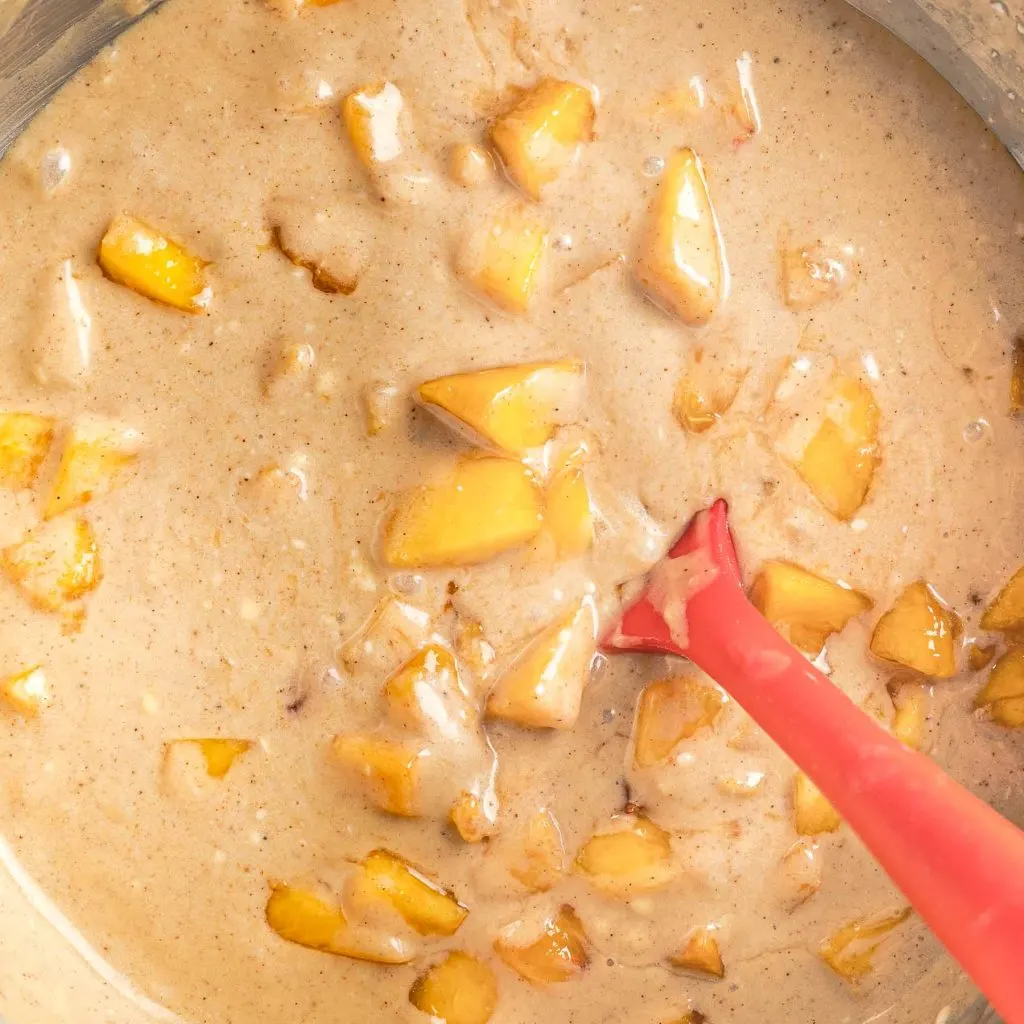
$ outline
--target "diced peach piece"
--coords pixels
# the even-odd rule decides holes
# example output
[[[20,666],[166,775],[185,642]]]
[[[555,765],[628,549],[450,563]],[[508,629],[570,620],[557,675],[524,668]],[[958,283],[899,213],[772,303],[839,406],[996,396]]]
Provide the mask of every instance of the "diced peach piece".
[[[7,677],[0,682],[0,695],[10,708],[26,718],[35,717],[51,700],[48,682],[43,667],[36,666]]]
[[[283,939],[314,950],[384,964],[399,964],[411,961],[415,952],[409,943],[398,938],[390,937],[372,942],[356,943],[350,934],[345,916],[336,902],[330,902],[313,892],[284,885],[274,885],[265,910],[267,925]]]
[[[51,518],[63,512],[78,508],[113,489],[126,471],[137,462],[141,445],[141,436],[134,429],[112,421],[86,418],[73,425],[66,440],[54,483],[44,509],[44,518]]]
[[[382,164],[390,163],[402,155],[404,150],[403,121],[406,115],[403,95],[394,83],[385,81],[360,88],[347,95],[342,104],[342,117],[354,151],[364,166],[371,170]]]
[[[986,684],[975,699],[975,706],[988,708],[993,721],[1003,726],[1019,728],[1024,726],[1024,648],[1009,649],[999,660],[990,672]]]
[[[335,738],[332,745],[332,753],[336,761],[363,781],[367,797],[380,809],[398,816],[413,817],[418,815],[417,802],[419,785],[418,763],[423,751],[417,746],[410,746],[383,737],[368,735],[342,735]]]
[[[373,437],[387,430],[394,422],[398,415],[400,394],[396,385],[387,381],[372,381],[363,388],[362,395],[367,435]]]
[[[180,744],[189,744],[194,746],[202,753],[207,773],[213,779],[223,779],[230,770],[236,759],[246,753],[253,745],[252,741],[243,739],[215,738],[190,739],[172,740],[167,744],[168,748]]]
[[[461,426],[469,430],[475,440],[492,445],[515,456],[521,456],[531,449],[545,444],[559,426],[572,421],[579,409],[585,367],[580,360],[563,360],[557,362],[521,364],[452,375],[425,382],[417,388],[417,398],[431,411],[452,417]]]
[[[1022,566],[1005,585],[985,611],[980,623],[982,629],[1007,633],[1024,632],[1024,566]]]
[[[944,604],[932,588],[926,582],[918,581],[907,588],[877,623],[870,644],[871,652],[881,659],[900,664],[931,677],[948,678],[957,672],[956,652],[961,629],[959,617]]]
[[[698,325],[709,321],[727,293],[729,276],[723,242],[701,162],[692,149],[684,148],[673,154],[668,161],[648,216],[648,223],[636,267],[638,280],[651,299],[689,324]]]
[[[457,664],[451,652],[437,644],[430,644],[418,652],[386,681],[383,692],[389,719],[400,728],[456,741],[476,724],[477,712],[460,684]]]
[[[594,600],[589,596],[584,598],[566,614],[538,634],[498,679],[487,701],[488,717],[508,720],[527,728],[571,729],[578,718],[583,691],[588,681],[595,652],[598,622]]]
[[[995,645],[983,645],[977,642],[973,642],[967,646],[967,656],[968,664],[971,670],[976,672],[981,670],[988,666],[995,654]]]
[[[537,986],[565,982],[580,974],[589,964],[587,941],[581,922],[571,906],[562,905],[555,916],[546,920],[539,936],[526,944],[517,941],[523,929],[515,927],[506,930],[494,943],[494,949],[502,961],[521,976]]]
[[[374,850],[363,861],[363,879],[370,889],[362,888],[363,892],[370,891],[389,901],[407,923],[419,934],[449,936],[457,931],[468,915],[468,909],[457,900],[453,893],[444,889],[404,859],[385,850]]]
[[[682,429],[691,434],[701,434],[712,428],[732,406],[746,373],[746,366],[718,361],[698,352],[679,381],[674,394],[672,410],[675,418]]]
[[[679,873],[679,866],[674,857],[669,834],[645,817],[625,815],[612,821],[612,830],[592,835],[577,854],[574,869],[587,877],[591,884],[605,892],[624,898],[663,887]]]
[[[489,152],[483,147],[469,143],[461,143],[452,147],[448,154],[448,169],[450,178],[463,188],[475,188],[484,185],[493,178],[495,170],[494,162]]]
[[[788,308],[795,311],[803,311],[837,298],[850,284],[854,272],[847,255],[841,248],[828,246],[819,241],[811,244],[792,246],[784,244],[779,256],[779,279],[783,300]]]
[[[1014,344],[1013,360],[1011,372],[1010,393],[1010,415],[1015,416],[1021,416],[1024,412],[1024,336],[1017,338]]]
[[[560,471],[553,476],[547,488],[544,518],[546,531],[553,539],[558,558],[572,558],[583,554],[591,548],[594,538],[594,527],[590,496],[583,470],[571,467]]]
[[[776,871],[773,888],[778,902],[786,911],[792,912],[817,893],[821,886],[822,878],[822,870],[821,857],[816,843],[807,839],[800,839],[784,855]]]
[[[401,658],[407,658],[429,641],[432,626],[431,617],[427,611],[390,596],[379,603],[367,621],[341,648],[340,659],[347,669],[352,670],[375,655],[374,661],[383,661],[391,667]]]
[[[797,772],[794,781],[794,795],[795,827],[798,834],[808,836],[834,832],[840,828],[842,820],[831,804],[804,772]]]
[[[674,966],[719,978],[723,977],[725,972],[724,964],[717,939],[714,934],[714,929],[710,927],[701,927],[692,932],[681,949],[670,957],[670,962]]]
[[[497,802],[493,797],[464,790],[458,795],[449,812],[449,819],[464,842],[479,843],[497,833],[497,820]]]
[[[521,98],[510,111],[499,118],[491,128],[491,138],[511,178],[534,200],[540,200],[543,186],[555,180],[576,159],[580,145],[592,137],[595,108],[590,90],[574,83],[546,77]]]
[[[477,685],[489,678],[494,668],[496,653],[492,644],[487,640],[480,622],[460,616],[456,620],[453,630],[453,642],[460,663],[469,669],[470,673],[475,676]]]
[[[17,544],[2,551],[2,565],[7,576],[35,606],[45,611],[60,612],[92,591],[103,578],[96,539],[91,525],[83,518],[65,517],[42,524],[31,531]]]
[[[690,677],[680,676],[652,682],[644,688],[639,701],[635,728],[634,761],[637,767],[649,767],[667,760],[679,743],[693,736],[696,732],[713,724],[724,704],[723,694],[717,688]]]
[[[487,1024],[496,1008],[498,996],[497,983],[493,970],[485,963],[463,952],[454,951],[447,954],[441,962],[432,967],[415,982],[410,991],[409,1000],[416,1008],[442,1024]]]
[[[545,808],[538,811],[530,817],[521,833],[510,840],[509,863],[509,874],[530,892],[543,892],[552,888],[561,879],[565,869],[565,855],[561,831],[552,811]]]
[[[415,488],[400,497],[397,507],[385,525],[383,540],[383,560],[394,567],[434,567],[469,565],[485,561],[506,550],[520,546],[533,538],[541,529],[543,508],[541,492],[531,471],[520,463],[497,457],[465,458],[444,480]]]
[[[793,644],[808,653],[817,654],[822,650],[829,635],[842,630],[850,619],[870,609],[874,603],[864,594],[806,570],[790,562],[770,561],[763,565],[751,588],[750,597],[755,606],[772,624],[786,633]]]
[[[111,223],[100,245],[99,264],[106,276],[148,298],[187,312],[201,312],[208,302],[205,270],[207,263],[187,251],[180,245],[138,219],[120,214]]]
[[[842,927],[821,944],[819,954],[828,966],[847,981],[855,981],[867,975],[873,968],[873,957],[884,939],[890,932],[909,918],[912,912],[908,906],[900,909],[871,917],[860,918]]]
[[[911,680],[895,680],[889,684],[889,690],[895,710],[892,726],[892,732],[901,743],[913,749],[920,749],[924,743],[930,705],[930,686]]]
[[[547,227],[531,212],[513,203],[498,210],[490,220],[470,235],[459,257],[459,271],[468,283],[484,297],[506,312],[521,314],[527,311],[538,283],[548,236]]]
[[[55,422],[52,418],[28,413],[8,413],[0,413],[0,486],[16,490],[28,488],[34,484],[40,468],[48,453],[53,438]]]

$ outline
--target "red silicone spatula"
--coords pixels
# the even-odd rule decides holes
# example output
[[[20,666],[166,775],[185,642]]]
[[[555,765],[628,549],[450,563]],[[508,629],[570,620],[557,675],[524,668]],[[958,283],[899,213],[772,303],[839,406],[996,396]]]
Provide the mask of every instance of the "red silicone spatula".
[[[724,687],[821,789],[1008,1024],[1024,1024],[1024,833],[941,771],[933,761],[899,743],[778,634],[745,597],[723,500],[697,515],[668,554],[652,572],[646,588],[603,639],[608,651],[649,651],[684,655]]]

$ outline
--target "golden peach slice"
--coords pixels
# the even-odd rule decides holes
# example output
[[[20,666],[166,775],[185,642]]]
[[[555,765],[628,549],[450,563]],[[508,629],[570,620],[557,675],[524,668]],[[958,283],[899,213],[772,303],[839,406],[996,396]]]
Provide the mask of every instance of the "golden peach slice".
[[[831,804],[804,772],[799,772],[795,775],[793,795],[795,818],[795,827],[798,834],[808,836],[834,832],[840,828],[842,820]]]
[[[541,809],[530,817],[521,832],[509,840],[507,850],[509,874],[527,890],[534,893],[548,891],[560,880],[565,870],[565,855],[562,834],[553,812],[548,809]]]
[[[54,434],[55,422],[52,418],[28,413],[0,412],[0,486],[16,490],[29,488],[34,484],[41,466],[49,451]]]
[[[544,528],[553,541],[557,556],[563,559],[577,557],[585,553],[592,547],[594,540],[594,523],[589,491],[582,468],[570,466],[555,473],[548,484],[545,494]]]
[[[719,978],[724,976],[725,970],[719,944],[714,934],[714,928],[702,927],[692,932],[681,949],[670,957],[670,963],[677,967]]]
[[[334,739],[331,750],[334,759],[362,782],[367,797],[380,809],[397,816],[418,817],[419,774],[418,763],[423,754],[419,746],[405,744],[383,737],[368,735],[341,735]]]
[[[1011,648],[999,660],[990,672],[986,684],[975,698],[975,706],[988,708],[992,720],[1003,726],[1019,728],[1024,726],[1024,648]]]
[[[363,880],[366,884],[359,889],[361,893],[371,893],[388,901],[418,934],[448,936],[456,932],[468,916],[468,909],[457,900],[453,893],[443,888],[401,857],[384,850],[374,850],[363,861]]]
[[[911,916],[911,908],[906,907],[872,917],[864,917],[851,922],[838,930],[820,945],[819,954],[829,967],[847,981],[855,981],[867,975],[873,968],[873,957],[886,936]]]
[[[386,81],[361,87],[348,94],[342,104],[342,117],[353,149],[362,164],[371,170],[382,164],[390,163],[400,157],[404,151],[403,124],[406,115],[404,98],[395,83]]]
[[[7,677],[0,682],[0,695],[10,708],[26,718],[34,717],[51,702],[51,697],[48,683],[43,667],[37,666]]]
[[[984,645],[977,642],[971,642],[967,648],[967,658],[970,669],[975,672],[980,671],[987,667],[991,662],[996,650],[994,645]]]
[[[99,265],[107,277],[154,301],[188,312],[201,312],[208,303],[209,296],[206,283],[206,262],[191,254],[180,245],[140,220],[126,215],[118,215],[110,224],[102,240],[99,251]]]
[[[501,208],[482,226],[470,234],[459,255],[457,268],[461,276],[482,296],[506,312],[520,314],[526,313],[538,284],[547,244],[548,232],[546,225],[531,212],[519,205],[513,204]]]
[[[72,427],[66,440],[54,482],[43,512],[44,518],[51,518],[63,512],[78,508],[113,489],[126,472],[138,459],[141,446],[141,437],[137,430],[112,421],[90,419],[77,422]]]
[[[442,1024],[487,1024],[496,1008],[498,997],[497,983],[493,970],[485,963],[461,951],[452,951],[441,962],[433,966],[414,983],[409,994],[410,1001],[416,1008]]]
[[[387,381],[372,381],[363,388],[362,395],[367,436],[373,437],[389,429],[397,419],[400,411],[400,393],[396,385]]]
[[[1024,567],[1021,567],[1005,585],[985,611],[980,623],[982,629],[1007,633],[1024,632]]]
[[[468,669],[478,686],[489,678],[494,670],[496,655],[494,647],[486,637],[481,622],[459,615],[453,628],[453,643],[460,663]]]
[[[731,407],[734,402],[747,371],[747,366],[723,364],[698,352],[678,383],[674,393],[672,409],[674,417],[683,430],[692,434],[701,434],[712,428]]]
[[[932,588],[925,582],[919,581],[906,588],[875,626],[870,645],[871,653],[884,660],[897,663],[931,677],[946,679],[957,672],[957,650],[961,627],[959,617],[944,604]]]
[[[252,748],[253,744],[251,740],[223,738],[210,738],[194,739],[190,738],[170,741],[167,745],[168,748],[181,744],[194,745],[200,752],[204,760],[207,774],[213,779],[223,779],[228,773],[236,760]]]
[[[585,366],[579,360],[563,360],[558,362],[521,364],[452,375],[425,382],[417,388],[417,397],[428,409],[451,417],[477,440],[519,457],[547,442],[558,427],[572,420],[579,410]]]
[[[496,121],[491,130],[491,138],[512,180],[535,201],[540,199],[543,186],[557,179],[576,158],[581,144],[591,139],[595,114],[593,98],[589,90],[575,83],[545,77],[519,100],[514,107]]]
[[[866,595],[808,571],[793,563],[777,561],[765,562],[751,588],[750,597],[753,604],[775,626],[788,635],[791,642],[802,650],[815,655],[821,651],[829,635],[842,630],[850,619],[870,609],[874,603]]]
[[[489,717],[507,720],[528,728],[570,729],[575,725],[595,654],[598,622],[595,601],[588,596],[534,638],[512,664],[499,677],[487,701],[486,710]]]
[[[498,457],[466,458],[444,479],[434,484],[422,485],[400,496],[397,506],[384,527],[382,551],[384,561],[391,566],[408,568],[470,565],[485,561],[506,550],[520,546],[533,538],[541,528],[543,511],[542,494],[531,471],[520,463]]]
[[[637,279],[651,299],[689,324],[698,325],[709,321],[727,293],[729,276],[723,241],[700,159],[692,149],[684,148],[673,154],[667,162],[657,193],[648,214],[647,227],[636,266]]]
[[[921,749],[925,739],[925,734],[930,713],[931,695],[929,686],[912,680],[894,680],[888,686],[895,710],[892,726],[892,732],[901,743],[913,749]]]
[[[666,761],[681,742],[691,737],[701,729],[711,727],[725,704],[721,691],[696,679],[684,676],[655,681],[645,687],[639,700],[634,735],[634,762],[637,767],[648,767]]]
[[[476,709],[461,686],[456,661],[451,652],[437,644],[429,644],[418,652],[385,682],[383,693],[389,719],[397,727],[456,741],[475,726],[478,718]]]
[[[574,870],[585,876],[593,886],[607,893],[624,898],[663,887],[679,873],[679,866],[674,857],[670,835],[647,818],[623,816],[612,821],[612,830],[595,834],[581,847],[574,864]]]
[[[481,146],[469,143],[460,143],[452,147],[448,153],[447,164],[448,174],[452,181],[464,188],[476,188],[490,182],[495,172],[494,160],[489,152]]]
[[[31,531],[17,544],[5,549],[0,556],[5,574],[37,608],[50,612],[61,612],[97,587],[103,577],[97,543],[92,527],[84,518],[64,517],[43,524]]]
[[[465,790],[463,790],[453,803],[449,813],[449,819],[463,841],[470,843],[478,843],[496,834],[498,830],[497,815],[497,802],[495,798]]]
[[[562,905],[554,917],[545,920],[539,936],[531,935],[532,940],[523,945],[521,938],[526,929],[521,926],[506,929],[494,943],[495,952],[503,962],[522,977],[536,985],[563,983],[579,975],[590,964],[586,936],[579,918],[571,906]]]

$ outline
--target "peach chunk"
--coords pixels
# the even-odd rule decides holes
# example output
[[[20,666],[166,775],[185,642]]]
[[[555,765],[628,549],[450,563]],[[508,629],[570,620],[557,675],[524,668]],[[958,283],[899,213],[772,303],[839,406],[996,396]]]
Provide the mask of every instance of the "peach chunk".
[[[28,488],[33,485],[52,443],[55,422],[52,418],[28,413],[0,412],[0,486],[16,490]]]
[[[724,976],[725,970],[719,944],[715,936],[713,927],[701,927],[692,932],[681,949],[670,957],[670,963],[677,967],[683,968],[714,977],[720,978]]]
[[[634,761],[637,767],[649,767],[667,760],[679,743],[692,736],[701,729],[712,725],[724,705],[724,697],[719,689],[693,678],[684,676],[655,681],[645,686],[639,701],[634,736]]]
[[[492,1017],[498,998],[497,982],[492,968],[485,963],[463,952],[454,951],[447,954],[444,959],[432,967],[413,984],[409,994],[410,1001],[416,1008],[442,1024],[486,1024]]]
[[[925,582],[919,581],[906,588],[875,626],[870,645],[871,652],[881,659],[900,664],[930,677],[947,678],[957,672],[957,648],[961,629],[959,617],[944,604],[932,588]]]
[[[798,834],[805,836],[811,836],[838,831],[843,821],[831,804],[804,772],[799,772],[795,775],[793,795],[795,819],[795,827]]]
[[[837,298],[850,285],[854,272],[847,254],[842,248],[824,245],[821,241],[806,245],[785,246],[780,250],[779,267],[779,282],[784,302],[790,310],[803,311]]]
[[[473,439],[493,446],[515,456],[520,456],[550,440],[557,427],[572,421],[579,409],[585,368],[581,361],[568,359],[556,362],[521,364],[452,375],[425,382],[417,388],[417,398],[431,411],[454,418],[457,424],[469,431]]]
[[[341,646],[340,657],[343,665],[351,672],[369,662],[378,668],[378,662],[392,669],[400,658],[407,658],[429,641],[432,630],[431,616],[427,611],[393,597],[387,597],[377,605],[366,622]]]
[[[912,912],[908,906],[900,909],[871,917],[864,917],[851,922],[838,930],[821,944],[819,954],[828,966],[847,981],[856,981],[873,970],[873,957],[884,939],[890,932],[909,918]]]
[[[802,650],[815,655],[821,651],[829,635],[842,630],[850,619],[870,609],[873,603],[866,595],[808,571],[793,563],[778,561],[765,562],[751,588],[750,598],[759,611],[775,626],[788,635],[791,642]]]
[[[501,208],[484,224],[470,234],[459,255],[458,270],[461,276],[482,296],[504,311],[519,314],[526,313],[538,284],[548,237],[547,227],[532,213],[520,205],[512,204]]]
[[[921,749],[929,716],[930,694],[930,686],[911,680],[895,680],[888,685],[895,709],[892,732],[901,743],[913,749]]]
[[[989,674],[986,684],[975,699],[975,706],[988,708],[992,720],[1003,726],[1020,728],[1024,726],[1024,648],[1011,648],[1000,658]]]
[[[450,936],[455,933],[466,919],[469,911],[453,895],[402,858],[385,850],[374,850],[364,860],[359,892],[362,897],[386,899],[413,930],[422,935]]]
[[[400,394],[398,387],[390,381],[370,381],[362,390],[361,395],[363,403],[367,435],[373,437],[389,429],[396,421],[401,411]]]
[[[207,773],[212,779],[223,779],[230,770],[236,759],[251,749],[253,745],[251,740],[223,738],[210,738],[194,739],[190,738],[170,741],[167,748],[180,744],[189,744],[198,748],[203,757]]]
[[[531,471],[520,463],[498,457],[466,458],[445,478],[436,483],[420,486],[400,496],[397,506],[384,527],[382,554],[387,565],[407,568],[469,565],[485,561],[504,551],[525,544],[538,533],[542,524],[542,494]]]
[[[554,916],[545,920],[538,934],[520,924],[505,930],[494,943],[495,951],[502,961],[521,976],[537,986],[565,982],[580,974],[589,964],[587,941],[581,922],[571,906],[562,905]]]
[[[209,294],[206,285],[206,262],[191,254],[180,245],[140,220],[126,215],[118,215],[110,224],[102,240],[99,251],[99,265],[107,277],[145,297],[187,312],[201,312],[208,303]]]
[[[414,950],[408,942],[392,937],[357,943],[351,936],[344,913],[335,901],[328,901],[314,892],[285,885],[274,884],[265,909],[266,922],[284,940],[319,951],[384,964],[396,964],[407,963],[413,959]]]
[[[44,517],[48,518],[82,506],[113,489],[124,474],[138,460],[142,437],[134,429],[113,421],[96,419],[84,419],[73,425],[66,440],[54,482],[44,509]]]
[[[4,571],[8,577],[36,607],[48,612],[61,612],[97,587],[103,577],[96,538],[91,526],[84,518],[64,517],[41,525],[31,531],[17,544],[5,549],[0,556]]]
[[[773,887],[776,901],[782,908],[791,913],[819,891],[822,881],[822,864],[817,843],[807,839],[799,839],[784,855],[775,871]]]
[[[342,104],[342,117],[353,149],[362,164],[371,170],[382,164],[387,164],[401,156],[404,150],[403,121],[406,115],[404,99],[398,87],[393,82],[386,81],[362,87],[348,94]]]
[[[487,701],[486,709],[489,717],[504,719],[528,728],[571,729],[579,714],[583,691],[588,681],[595,652],[598,622],[594,599],[588,596],[582,599],[568,612],[537,635],[510,666],[500,675]]]
[[[581,144],[591,140],[595,115],[593,97],[588,89],[575,83],[546,77],[517,101],[514,107],[496,121],[491,130],[491,138],[511,178],[534,200],[539,200],[544,186],[558,178],[576,158]]]
[[[509,874],[530,892],[543,892],[552,888],[563,875],[565,868],[565,855],[561,831],[552,811],[545,808],[539,810],[530,817],[519,834],[508,841]]]
[[[723,241],[701,162],[693,149],[685,148],[673,154],[668,161],[648,216],[647,227],[636,266],[637,279],[651,299],[690,325],[699,325],[708,322],[726,295],[729,277]]]
[[[1005,585],[985,611],[980,623],[982,629],[1007,633],[1024,632],[1024,566],[1022,566]]]
[[[389,719],[398,727],[446,739],[457,740],[476,724],[477,712],[460,684],[457,664],[451,652],[437,644],[428,644],[385,681],[383,693]]]
[[[595,834],[581,848],[575,860],[574,870],[587,878],[594,887],[610,894],[625,898],[660,888],[669,883],[679,872],[679,866],[674,857],[669,834],[645,817],[624,815],[612,820],[612,830]]]
[[[335,738],[332,744],[332,753],[335,760],[352,774],[362,780],[367,797],[380,809],[397,816],[418,817],[417,803],[419,784],[418,763],[423,753],[419,746],[406,745],[387,738],[370,735],[342,735]]]
[[[478,793],[463,789],[456,798],[449,811],[449,820],[455,828],[462,840],[468,843],[478,843],[496,834],[498,829],[497,816],[497,801],[492,793]]]
[[[683,430],[692,434],[701,434],[712,428],[731,407],[734,402],[747,371],[747,367],[730,360],[718,360],[698,351],[678,383],[674,395],[672,409],[674,417]]]
[[[25,718],[35,717],[51,700],[49,685],[43,667],[36,666],[7,677],[0,681],[0,695],[10,708]]]
[[[544,528],[554,543],[557,557],[564,559],[577,557],[585,553],[592,547],[594,540],[594,522],[589,491],[583,469],[578,460],[570,457],[563,466],[554,472],[548,484],[545,494]]]

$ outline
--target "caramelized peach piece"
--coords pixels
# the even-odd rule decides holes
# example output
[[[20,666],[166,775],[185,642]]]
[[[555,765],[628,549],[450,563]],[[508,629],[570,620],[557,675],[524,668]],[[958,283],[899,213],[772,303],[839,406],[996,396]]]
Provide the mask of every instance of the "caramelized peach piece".
[[[498,679],[487,701],[488,717],[505,719],[524,727],[571,729],[578,718],[583,691],[588,681],[596,649],[597,615],[593,598],[584,598],[567,613],[536,636],[513,663]]]
[[[402,124],[405,113],[405,104],[402,94],[394,83],[385,81],[360,88],[348,94],[342,104],[342,117],[354,151],[363,165],[372,170],[379,165],[389,163],[401,156],[404,150]]]
[[[541,809],[531,816],[527,822],[524,830],[510,841],[509,874],[530,892],[543,892],[552,888],[565,872],[565,857],[562,834],[552,811],[548,809]]]
[[[358,267],[351,273],[340,274],[326,262],[316,256],[303,253],[291,239],[287,228],[277,225],[272,230],[273,243],[283,255],[295,266],[310,272],[310,282],[316,290],[329,294],[351,295],[355,292],[362,267]]]
[[[724,704],[723,694],[716,688],[689,677],[675,677],[648,683],[640,697],[635,728],[634,761],[637,767],[647,767],[666,761],[680,742],[693,736],[696,732],[713,724]]]
[[[1019,728],[1024,726],[1024,648],[1011,648],[999,660],[990,672],[986,684],[975,698],[975,706],[988,708],[992,720],[1003,726]]]
[[[207,774],[213,779],[221,779],[225,777],[238,757],[246,753],[253,745],[251,740],[218,738],[205,738],[201,739],[182,739],[170,741],[167,745],[169,748],[177,744],[191,744],[198,748],[204,759]]]
[[[673,855],[670,835],[645,817],[623,816],[612,822],[613,830],[596,834],[587,841],[577,855],[573,869],[586,877],[593,886],[610,894],[624,898],[663,887],[678,874],[679,867]]]
[[[591,548],[594,538],[594,524],[589,492],[582,468],[570,466],[557,472],[550,481],[546,490],[544,521],[546,531],[554,541],[556,553],[559,558],[572,558],[583,554]]]
[[[487,1024],[496,1008],[498,996],[497,983],[493,970],[485,963],[463,952],[452,951],[441,962],[433,966],[414,983],[409,994],[410,1001],[416,1008],[442,1024]]]
[[[113,421],[89,419],[77,422],[71,429],[65,444],[54,482],[43,512],[45,518],[51,518],[63,512],[78,508],[113,489],[124,474],[137,461],[142,440],[136,430]]]
[[[909,906],[898,910],[868,918],[861,918],[853,921],[841,928],[821,944],[819,954],[828,966],[845,980],[856,981],[873,970],[873,957],[884,939],[890,932],[909,918],[912,912]]]
[[[367,797],[382,810],[400,816],[417,817],[418,775],[418,762],[423,753],[418,747],[408,746],[386,738],[368,735],[342,735],[335,738],[332,744],[332,754],[337,762],[363,781]]]
[[[497,813],[496,800],[464,789],[453,803],[449,813],[449,819],[463,841],[470,843],[480,842],[497,833]]]
[[[40,468],[48,453],[53,439],[55,421],[51,418],[28,413],[8,413],[0,413],[0,486],[16,490],[28,488],[34,484]]]
[[[912,675],[905,678],[896,677],[887,686],[895,711],[892,726],[893,735],[905,745],[913,749],[921,749],[924,742],[927,723],[929,717],[931,693],[929,685],[920,683]]]
[[[673,154],[668,161],[648,216],[648,224],[636,268],[638,280],[652,300],[689,324],[698,325],[710,320],[728,290],[728,271],[723,242],[701,163],[692,149],[684,148]]]
[[[724,977],[725,969],[718,942],[714,935],[714,928],[702,927],[692,932],[681,949],[670,957],[670,963],[677,967],[719,978]]]
[[[900,664],[931,677],[948,678],[957,672],[956,652],[961,628],[958,616],[945,605],[927,583],[918,581],[907,588],[877,623],[870,644],[871,652],[881,659]]]
[[[995,652],[995,645],[983,645],[975,642],[968,645],[967,652],[968,665],[972,671],[979,671],[985,668],[991,662]]]
[[[31,531],[17,544],[2,551],[2,566],[9,579],[20,588],[26,597],[42,611],[61,612],[93,590],[103,578],[96,539],[91,525],[83,518],[65,517],[41,525]]]
[[[460,255],[458,270],[467,282],[484,297],[506,312],[521,314],[526,312],[537,286],[547,242],[548,230],[538,218],[521,206],[513,204],[503,207],[485,224],[470,236]]]
[[[468,915],[468,910],[455,897],[402,858],[385,850],[374,850],[363,860],[363,878],[372,892],[389,901],[407,923],[419,934],[449,936],[457,931]]]
[[[451,652],[437,644],[429,644],[417,653],[385,682],[383,693],[389,719],[400,728],[453,740],[465,735],[467,729],[475,725],[476,711],[460,684],[457,664]]]
[[[678,382],[674,395],[672,409],[674,417],[683,430],[692,434],[701,434],[713,427],[732,406],[746,373],[746,367],[735,365],[725,365],[699,354],[691,362],[687,370]]]
[[[980,623],[982,629],[1007,633],[1024,632],[1024,567],[1021,567],[1006,584],[985,611]]]
[[[790,562],[770,561],[763,565],[751,588],[750,599],[759,610],[775,627],[781,627],[794,645],[811,654],[819,654],[830,634],[842,631],[849,619],[870,609],[873,603],[866,595],[808,571]]]
[[[796,832],[804,836],[810,836],[837,831],[842,824],[842,820],[831,804],[804,772],[799,772],[795,775],[793,792]]]
[[[107,277],[150,299],[187,312],[200,312],[207,303],[205,262],[191,254],[178,244],[138,219],[120,214],[111,223],[100,245],[99,264]]]
[[[543,186],[555,180],[576,159],[580,145],[591,139],[595,114],[593,99],[589,90],[574,83],[546,77],[518,101],[512,109],[497,120],[491,130],[491,138],[511,178],[534,200],[540,200]]]
[[[586,938],[581,922],[572,907],[563,904],[554,917],[546,920],[539,935],[525,945],[516,941],[523,929],[514,926],[503,933],[494,943],[495,951],[502,961],[521,976],[536,985],[542,985],[566,982],[581,973],[589,963]]]
[[[583,362],[576,360],[564,360],[557,362],[523,364],[452,375],[425,382],[417,389],[417,398],[429,409],[452,417],[478,440],[516,456],[523,456],[529,449],[541,446],[551,438],[557,427],[571,421],[579,409],[584,371]]]
[[[44,670],[39,665],[8,677],[0,681],[0,695],[10,708],[26,718],[35,717],[51,700],[49,686]]]
[[[537,534],[542,524],[542,495],[530,470],[517,462],[497,457],[463,459],[446,479],[434,484],[420,486],[402,495],[384,529],[383,558],[387,564],[397,567],[433,567],[469,565],[485,561],[504,551],[524,544]]]

